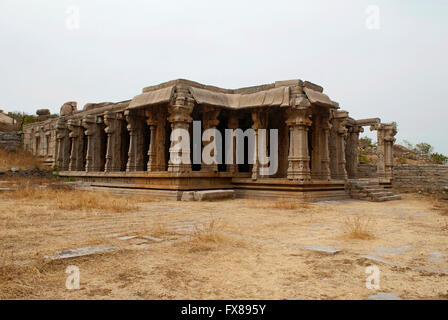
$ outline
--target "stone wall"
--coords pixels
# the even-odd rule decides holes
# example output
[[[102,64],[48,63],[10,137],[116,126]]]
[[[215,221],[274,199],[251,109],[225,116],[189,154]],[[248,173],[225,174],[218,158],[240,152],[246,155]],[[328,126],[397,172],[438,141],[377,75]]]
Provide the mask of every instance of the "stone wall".
[[[17,149],[22,147],[22,136],[20,132],[0,132],[0,148],[6,148],[12,151]]]
[[[361,163],[358,167],[358,173],[357,177],[360,178],[371,178],[378,177],[377,172],[377,166],[376,164],[372,164]]]
[[[441,193],[445,191],[448,186],[448,165],[410,165],[407,164],[403,165],[396,165],[394,168],[394,187],[400,190],[406,191],[432,193]]]

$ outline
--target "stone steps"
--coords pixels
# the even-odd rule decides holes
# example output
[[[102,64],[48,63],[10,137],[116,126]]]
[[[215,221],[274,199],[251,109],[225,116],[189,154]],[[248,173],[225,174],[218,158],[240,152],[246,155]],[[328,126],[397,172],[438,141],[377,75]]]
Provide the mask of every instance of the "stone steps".
[[[393,191],[384,189],[378,182],[370,180],[349,180],[346,185],[346,191],[350,196],[352,198],[362,200],[377,202],[381,202],[395,200],[401,200],[401,197],[395,194]]]

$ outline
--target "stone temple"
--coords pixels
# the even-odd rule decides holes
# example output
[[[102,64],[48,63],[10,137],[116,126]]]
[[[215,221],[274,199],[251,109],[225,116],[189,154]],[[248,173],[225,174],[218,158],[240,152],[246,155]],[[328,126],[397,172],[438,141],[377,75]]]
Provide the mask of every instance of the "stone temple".
[[[145,88],[131,100],[113,103],[87,103],[82,110],[77,110],[77,102],[68,102],[62,105],[59,117],[23,126],[24,148],[41,157],[45,163],[59,171],[60,176],[82,181],[92,187],[107,187],[121,189],[144,189],[156,197],[181,199],[184,192],[188,191],[233,189],[236,197],[251,198],[297,199],[310,201],[348,198],[347,185],[358,178],[358,150],[359,134],[366,125],[378,133],[376,185],[386,188],[391,188],[393,176],[393,147],[396,128],[394,124],[381,122],[379,118],[357,120],[350,117],[348,112],[340,109],[340,105],[324,94],[321,86],[303,80],[290,80],[239,89],[225,89],[180,79]],[[256,156],[251,163],[222,163],[216,164],[174,163],[170,160],[180,152],[172,146],[177,142],[171,140],[171,131],[181,128],[192,132],[193,121],[201,121],[202,130],[215,128],[225,136],[225,129],[254,129],[256,140],[260,129],[278,129],[278,169],[273,175],[265,175]],[[182,156],[192,158],[193,142],[191,138],[190,147],[182,150]],[[247,143],[244,154],[246,161],[248,157]],[[202,147],[212,142],[202,142]]]

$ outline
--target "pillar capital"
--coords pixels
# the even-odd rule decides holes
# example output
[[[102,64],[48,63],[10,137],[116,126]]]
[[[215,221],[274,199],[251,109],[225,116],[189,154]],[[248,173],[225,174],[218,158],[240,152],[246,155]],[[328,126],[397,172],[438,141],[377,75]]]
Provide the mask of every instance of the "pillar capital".
[[[312,117],[311,109],[308,107],[294,107],[290,108],[286,108],[286,115],[287,116],[286,123],[289,126],[302,126],[306,128],[306,129],[312,125],[311,115]]]

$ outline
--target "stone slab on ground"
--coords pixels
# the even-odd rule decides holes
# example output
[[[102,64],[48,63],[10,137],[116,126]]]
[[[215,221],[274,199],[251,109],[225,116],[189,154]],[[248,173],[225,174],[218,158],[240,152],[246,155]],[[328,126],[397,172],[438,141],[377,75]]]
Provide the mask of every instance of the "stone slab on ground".
[[[234,190],[207,190],[203,191],[196,191],[194,195],[195,200],[198,201],[208,201],[213,200],[230,199],[234,199],[235,195],[235,194]]]
[[[302,249],[316,252],[330,254],[334,255],[335,254],[341,252],[341,250],[334,248],[330,247],[318,246],[307,246],[293,245],[290,247],[295,248]]]
[[[193,201],[195,200],[194,197],[195,192],[193,191],[185,191],[187,192],[183,192],[181,197],[181,201]]]
[[[442,275],[444,276],[448,275],[448,270],[446,269],[436,269],[428,267],[422,266],[410,266],[409,268],[412,270],[417,271],[424,272],[432,274]]]
[[[432,252],[429,254],[428,261],[435,263],[441,263],[443,258],[447,256],[447,255],[440,252]]]
[[[126,236],[118,237],[119,240],[130,240],[138,237],[134,235],[135,236]]]
[[[144,239],[156,242],[160,242],[164,240],[163,239],[147,235],[141,237],[144,238]]]
[[[98,246],[93,246],[85,247],[74,249],[63,250],[59,251],[53,256],[46,256],[46,258],[48,258],[52,260],[59,260],[80,257],[85,256],[102,253],[111,252],[115,251],[115,247],[106,245],[100,245]]]
[[[381,292],[374,294],[367,297],[367,300],[402,300],[402,299],[393,293],[384,292]]]
[[[379,247],[375,248],[376,253],[381,254],[395,255],[399,255],[404,253],[412,249],[413,247],[409,245],[404,245],[406,246],[398,247],[389,247],[391,248],[383,247]]]
[[[235,198],[235,194],[234,190],[226,189],[220,189],[216,190],[212,190],[194,191],[189,191],[183,192],[181,197],[181,201],[211,201],[216,200],[233,199]]]
[[[373,262],[382,263],[388,265],[395,266],[395,264],[393,262],[378,256],[372,255],[365,255],[360,257],[369,260]]]

